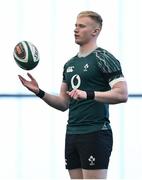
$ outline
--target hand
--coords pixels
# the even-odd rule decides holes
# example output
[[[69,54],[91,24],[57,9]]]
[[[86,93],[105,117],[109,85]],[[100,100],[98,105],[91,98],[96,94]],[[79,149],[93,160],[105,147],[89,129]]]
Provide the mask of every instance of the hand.
[[[86,92],[78,89],[75,89],[69,92],[68,90],[67,93],[71,98],[72,98],[76,100],[87,99],[87,95]]]
[[[39,92],[39,87],[37,82],[30,73],[27,73],[28,77],[32,80],[29,81],[24,78],[20,75],[18,75],[19,78],[21,82],[25,87],[31,91],[36,94]]]

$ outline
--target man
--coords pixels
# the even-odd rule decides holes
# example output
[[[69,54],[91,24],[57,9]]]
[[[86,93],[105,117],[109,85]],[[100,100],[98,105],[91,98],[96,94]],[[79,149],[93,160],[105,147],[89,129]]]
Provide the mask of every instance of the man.
[[[109,52],[97,46],[97,39],[102,27],[102,19],[100,15],[95,12],[89,11],[82,11],[77,17],[74,33],[75,37],[75,41],[79,46],[79,53],[66,63],[64,67],[63,80],[60,90],[60,94],[57,96],[47,93],[40,89],[35,79],[28,73],[31,80],[29,81],[19,75],[22,84],[39,97],[49,105],[59,110],[64,111],[69,108],[69,115],[66,133],[65,152],[66,167],[69,171],[71,179],[105,179],[107,176],[107,171],[113,143],[112,133],[109,118],[109,104],[114,104],[126,102],[128,97],[127,86],[126,82],[122,73],[120,62]]]

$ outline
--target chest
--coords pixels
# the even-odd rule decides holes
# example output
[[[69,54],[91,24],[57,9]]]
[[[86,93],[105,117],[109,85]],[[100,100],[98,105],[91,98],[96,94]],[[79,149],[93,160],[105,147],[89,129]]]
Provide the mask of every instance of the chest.
[[[88,89],[88,87],[90,87],[94,88],[98,82],[102,81],[102,75],[97,64],[97,62],[95,58],[91,58],[92,57],[88,58],[83,58],[75,59],[75,60],[71,62],[67,65],[64,73],[67,84],[68,82],[68,87],[72,89],[77,88],[84,89]]]
[[[65,74],[67,79],[69,80],[70,79],[75,75],[79,75],[81,78],[82,79],[86,80],[94,77],[98,70],[97,71],[97,66],[95,60],[93,61],[92,59],[88,59],[82,58],[84,59],[79,59],[79,60],[77,59],[70,63],[66,68]]]

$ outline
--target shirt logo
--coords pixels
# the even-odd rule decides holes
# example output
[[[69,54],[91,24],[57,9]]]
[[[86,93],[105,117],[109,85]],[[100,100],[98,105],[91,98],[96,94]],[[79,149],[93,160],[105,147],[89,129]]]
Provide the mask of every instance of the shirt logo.
[[[73,72],[74,66],[69,66],[71,67],[68,67],[66,71],[67,73],[72,72]]]
[[[73,89],[78,89],[80,87],[81,83],[81,79],[79,75],[77,74],[75,74],[71,79],[71,85]]]
[[[89,67],[89,65],[87,64],[85,65],[84,66],[84,70],[82,71],[87,71]]]

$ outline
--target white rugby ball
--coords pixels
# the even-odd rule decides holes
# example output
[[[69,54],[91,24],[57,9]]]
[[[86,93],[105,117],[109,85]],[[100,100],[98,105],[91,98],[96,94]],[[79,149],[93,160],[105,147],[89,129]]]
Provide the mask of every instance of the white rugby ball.
[[[39,62],[40,59],[38,50],[35,45],[30,42],[26,41],[22,41],[20,42],[15,46],[13,54],[14,58],[16,62],[19,67],[25,70],[31,70],[35,68]]]

